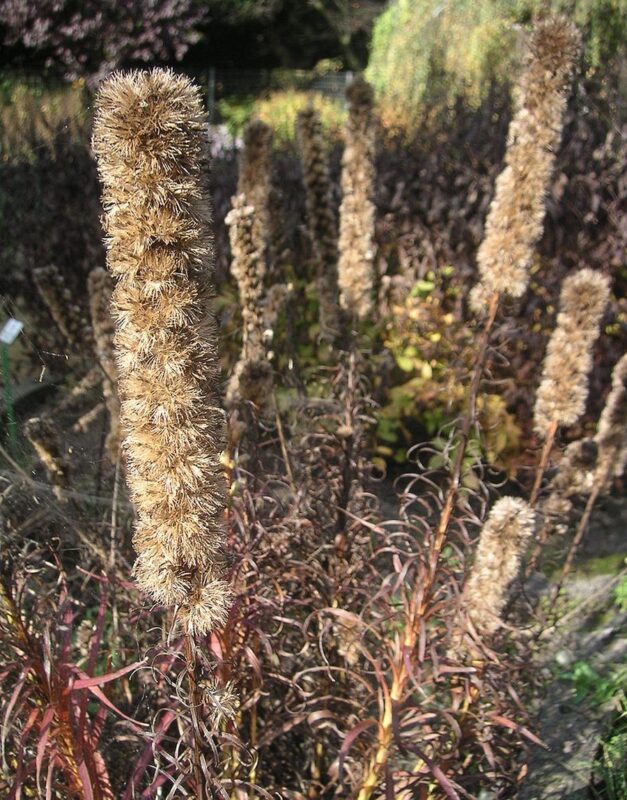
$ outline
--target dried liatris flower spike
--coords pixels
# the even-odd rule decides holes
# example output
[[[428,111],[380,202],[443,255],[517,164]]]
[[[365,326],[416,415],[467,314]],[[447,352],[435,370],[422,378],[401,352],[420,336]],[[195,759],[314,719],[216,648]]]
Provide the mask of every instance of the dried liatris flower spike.
[[[57,327],[70,344],[80,344],[89,343],[91,332],[83,311],[81,307],[75,303],[71,291],[67,286],[63,276],[56,266],[50,265],[45,267],[35,268],[32,273],[37,290],[48,309]]]
[[[471,573],[464,591],[465,610],[479,633],[490,634],[497,630],[500,624],[500,615],[505,605],[508,587],[518,572],[522,556],[528,541],[533,534],[535,522],[535,513],[523,499],[504,497],[497,501],[490,512],[481,532]]]
[[[264,338],[264,307],[266,302],[264,287],[265,264],[255,236],[255,210],[244,195],[240,194],[233,198],[231,210],[225,219],[229,229],[232,257],[231,270],[237,280],[242,310],[243,327],[242,352],[228,385],[226,400],[229,407],[242,400],[252,402],[260,406],[264,405],[272,391],[272,368],[267,359]]]
[[[552,426],[569,426],[574,424],[584,412],[588,393],[588,383],[592,360],[592,351],[599,332],[600,321],[608,300],[609,292],[609,281],[606,276],[586,268],[566,278],[562,286],[559,312],[556,325],[548,344],[534,410],[534,425],[537,432],[544,437]]]
[[[269,236],[269,214],[271,188],[272,130],[267,124],[260,120],[252,120],[245,128],[243,136],[243,147],[240,155],[237,194],[246,196],[247,204],[254,208],[253,227],[253,237],[256,250],[260,253],[261,258],[265,259]]]
[[[572,497],[588,495],[586,508],[578,526],[563,572],[567,572],[579,543],[583,536],[589,515],[598,496],[608,489],[613,478],[622,475],[627,461],[627,355],[624,355],[615,366],[612,376],[612,386],[600,419],[596,436],[587,438],[571,443],[566,449],[549,486],[550,493],[541,506],[545,521],[525,571],[527,577],[535,568],[543,547],[552,531],[565,532],[566,522],[573,505]]]
[[[106,270],[97,267],[88,275],[88,289],[91,319],[97,356],[103,372],[103,392],[109,416],[110,424],[106,442],[106,449],[112,463],[116,463],[119,455],[120,435],[120,409],[117,391],[117,371],[113,341],[115,329],[111,312],[112,281]]]
[[[349,111],[346,133],[346,145],[343,156],[341,181],[343,194],[340,211],[339,258],[338,268],[341,306],[361,320],[368,318],[372,311],[375,206],[373,201],[375,173],[375,121],[373,113],[373,90],[363,78],[357,78],[348,88],[346,93]]]
[[[571,498],[577,495],[588,495],[597,484],[602,492],[613,478],[622,475],[627,461],[627,355],[624,355],[615,366],[612,375],[612,386],[600,418],[596,435],[571,443],[566,449],[550,485],[551,493],[541,507],[544,514],[566,516],[572,505]]]
[[[342,332],[342,318],[340,313],[337,262],[338,257],[336,223],[332,205],[331,186],[322,129],[318,114],[312,107],[298,113],[296,129],[298,143],[302,161],[306,195],[308,226],[316,267],[316,274],[319,309],[320,332],[321,338],[331,342],[336,341]]]
[[[115,337],[128,483],[139,516],[134,541],[138,554],[136,573],[139,586],[160,603],[180,605],[187,631],[205,633],[226,619],[230,595],[224,579],[224,511],[227,493],[220,460],[224,445],[224,414],[218,399],[219,372],[216,321],[209,307],[213,275],[205,125],[199,90],[186,78],[165,70],[112,75],[102,86],[97,100],[93,142],[103,186],[109,269],[116,279],[112,302],[118,328]]]
[[[612,375],[612,386],[599,421],[595,442],[598,448],[598,458],[597,479],[605,485],[615,477],[621,477],[627,463],[627,353],[618,362],[614,368]]]
[[[495,193],[486,222],[484,238],[477,255],[481,282],[488,293],[506,293],[513,297],[520,297],[526,290],[535,247],[541,234],[545,212],[545,195],[553,169],[556,151],[560,142],[567,97],[580,40],[576,27],[564,17],[557,16],[538,23],[533,33],[525,66],[518,91],[517,111],[510,125],[504,170],[497,178]],[[480,312],[481,292],[470,298],[474,309]]]
[[[56,497],[62,502],[65,498],[64,491],[69,489],[69,479],[70,469],[53,425],[49,420],[42,417],[33,417],[26,422],[23,429],[25,435],[35,450],[46,471]]]
[[[609,485],[613,477],[622,474],[627,456],[627,410],[626,406],[627,354],[616,365],[613,374],[612,388],[599,422],[599,428],[595,440],[598,450],[597,466],[593,480],[593,485],[563,565],[560,576],[553,589],[550,610],[553,611],[563,584],[574,562],[574,558],[586,531],[594,505],[598,497]]]
[[[593,438],[586,438],[572,443],[567,446],[557,466],[557,470],[548,487],[550,492],[541,507],[542,513],[547,516],[562,520],[566,520],[572,507],[572,497],[579,495],[586,495],[591,491],[598,463],[598,447]]]

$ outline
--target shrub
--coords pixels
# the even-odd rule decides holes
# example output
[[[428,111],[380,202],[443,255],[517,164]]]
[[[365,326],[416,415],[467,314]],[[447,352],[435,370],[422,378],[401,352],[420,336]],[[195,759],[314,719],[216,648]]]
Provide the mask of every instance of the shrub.
[[[521,55],[519,25],[528,22],[533,14],[546,11],[546,5],[537,0],[463,0],[453,3],[442,3],[432,0],[417,3],[412,0],[394,0],[375,24],[367,75],[381,102],[383,119],[389,126],[414,127],[430,105],[444,103],[457,93],[476,106],[487,94],[493,81],[509,83]],[[624,51],[627,34],[627,23],[621,3],[609,0],[552,0],[549,5],[552,10],[565,12],[583,31],[586,44],[586,60],[590,70],[604,69],[608,61],[619,51]]]
[[[268,124],[273,130],[277,144],[286,144],[294,141],[296,120],[299,113],[311,106],[318,112],[325,137],[332,141],[341,139],[343,127],[345,123],[346,115],[341,102],[329,98],[321,94],[289,89],[285,91],[275,92],[256,102],[254,106],[254,114]]]

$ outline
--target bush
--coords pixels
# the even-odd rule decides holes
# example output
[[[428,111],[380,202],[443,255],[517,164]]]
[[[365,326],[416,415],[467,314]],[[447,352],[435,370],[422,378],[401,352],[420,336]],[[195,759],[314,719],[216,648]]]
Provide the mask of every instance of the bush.
[[[346,115],[341,103],[318,93],[310,93],[290,89],[285,91],[274,92],[265,98],[257,101],[254,107],[254,114],[273,128],[276,143],[283,145],[293,141],[297,114],[311,104],[320,115],[322,126],[328,139],[336,140],[341,137]]]
[[[520,25],[529,22],[535,13],[546,11],[545,5],[537,0],[461,0],[455,3],[442,4],[434,0],[415,3],[410,0],[395,0],[375,24],[367,75],[381,102],[384,121],[392,127],[414,126],[425,112],[425,107],[460,94],[475,107],[484,99],[492,82],[507,83],[515,70],[520,56]],[[552,0],[548,5],[554,10],[562,11],[575,20],[584,35],[586,63],[592,72],[604,67],[615,54],[625,48],[627,25],[617,0]]]

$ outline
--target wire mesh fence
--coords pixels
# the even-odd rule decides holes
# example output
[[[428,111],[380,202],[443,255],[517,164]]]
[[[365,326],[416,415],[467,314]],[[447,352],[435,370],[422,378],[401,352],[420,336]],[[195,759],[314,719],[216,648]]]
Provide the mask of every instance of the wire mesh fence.
[[[355,74],[349,71],[338,71],[323,73],[313,70],[276,69],[272,70],[232,69],[210,67],[205,70],[196,72],[194,77],[205,89],[207,106],[211,123],[216,121],[216,108],[219,101],[231,97],[248,97],[255,98],[274,91],[285,90],[295,90],[316,93],[344,102],[344,90]]]

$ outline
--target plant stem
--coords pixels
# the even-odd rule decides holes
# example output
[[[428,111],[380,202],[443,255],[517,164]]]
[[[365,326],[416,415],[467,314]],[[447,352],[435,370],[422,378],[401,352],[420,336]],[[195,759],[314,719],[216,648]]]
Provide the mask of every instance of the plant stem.
[[[561,589],[572,566],[576,553],[586,531],[594,505],[599,495],[604,482],[600,480],[597,482],[589,496],[582,516],[577,527],[575,535],[567,555],[558,581],[552,592],[551,600],[548,613],[549,618],[553,611]]]
[[[383,711],[378,730],[378,745],[366,771],[366,776],[359,791],[358,800],[370,800],[377,787],[380,773],[385,768],[393,738],[393,718],[395,705],[401,702],[410,676],[407,667],[408,658],[414,651],[419,633],[419,623],[428,607],[437,575],[437,568],[455,506],[460,483],[464,457],[472,426],[476,416],[476,402],[486,364],[491,333],[498,309],[500,294],[494,293],[490,298],[487,318],[480,338],[468,396],[467,410],[460,429],[460,439],[448,489],[441,512],[433,544],[429,551],[428,569],[423,580],[415,580],[404,629],[403,641],[398,643],[397,659],[393,661],[393,677],[389,693],[385,687]]]
[[[536,473],[532,490],[529,501],[529,505],[533,508],[536,506],[540,491],[543,477],[547,469],[550,457],[553,447],[558,426],[557,420],[553,420],[549,427]],[[545,524],[541,530],[529,560],[522,575],[526,581],[534,571],[536,567],[539,557],[550,532],[550,525]]]
[[[192,755],[192,766],[196,788],[196,800],[210,800],[212,794],[208,793],[202,769],[202,739],[199,722],[198,711],[201,706],[201,698],[198,686],[198,666],[195,654],[195,644],[192,636],[189,632],[185,634],[184,647],[188,685],[188,691],[193,738],[191,751]]]
[[[536,505],[540,491],[543,478],[547,468],[553,447],[558,426],[557,420],[553,420],[548,429],[540,460],[536,473],[534,483],[530,497],[529,504],[532,508]]]

